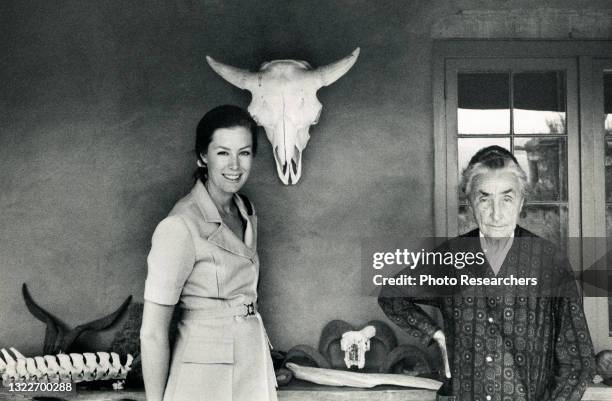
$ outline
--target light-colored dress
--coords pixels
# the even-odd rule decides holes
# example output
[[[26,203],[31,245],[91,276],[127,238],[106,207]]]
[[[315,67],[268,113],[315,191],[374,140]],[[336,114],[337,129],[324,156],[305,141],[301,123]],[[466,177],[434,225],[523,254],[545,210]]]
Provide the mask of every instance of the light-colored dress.
[[[153,235],[151,250],[148,257],[148,271],[144,296],[146,300],[165,305],[177,305],[187,311],[179,324],[177,340],[173,348],[169,374],[163,401],[277,401],[275,376],[269,349],[269,343],[260,315],[233,311],[249,311],[245,305],[256,304],[259,263],[256,247],[257,220],[254,211],[249,216],[248,209],[238,194],[233,198],[242,217],[247,223],[243,240],[239,238],[222,221],[219,213],[203,184],[199,180],[190,193],[178,202],[167,217],[160,222]]]

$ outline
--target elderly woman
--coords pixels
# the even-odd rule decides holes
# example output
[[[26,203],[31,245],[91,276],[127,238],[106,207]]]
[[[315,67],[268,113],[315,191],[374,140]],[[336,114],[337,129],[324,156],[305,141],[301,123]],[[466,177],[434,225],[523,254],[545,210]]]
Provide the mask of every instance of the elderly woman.
[[[445,353],[447,345],[449,362],[445,369],[450,382],[450,392],[456,400],[579,401],[594,371],[593,349],[580,298],[566,257],[551,243],[517,225],[526,192],[526,175],[511,152],[497,145],[478,150],[463,173],[462,188],[466,195],[478,228],[457,238],[446,241],[448,250],[466,249],[486,252],[485,264],[471,267],[466,274],[491,282],[507,280],[512,277],[535,278],[537,284],[530,288],[513,285],[470,284],[451,295],[416,298],[403,289],[384,288],[378,300],[386,315],[425,345],[434,339]],[[444,323],[443,329],[416,304],[426,304],[440,309]],[[457,272],[453,265],[433,266],[444,271]],[[554,293],[544,292],[553,289]]]
[[[224,105],[207,112],[198,125],[196,134],[197,180],[191,192],[177,203],[166,218],[159,223],[153,235],[152,246],[148,258],[148,273],[144,292],[145,303],[140,337],[141,341],[143,372],[147,401],[200,400],[229,401],[276,401],[275,378],[266,332],[256,306],[259,262],[256,250],[257,228],[255,210],[246,197],[237,194],[248,179],[257,146],[255,121],[240,107]],[[171,317],[177,304],[181,310],[177,341],[171,348],[168,334]]]

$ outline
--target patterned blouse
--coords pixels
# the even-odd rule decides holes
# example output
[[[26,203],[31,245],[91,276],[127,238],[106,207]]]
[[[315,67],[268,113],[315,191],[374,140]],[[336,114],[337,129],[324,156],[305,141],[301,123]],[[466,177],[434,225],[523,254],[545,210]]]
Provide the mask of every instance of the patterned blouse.
[[[462,401],[579,401],[592,377],[595,367],[592,344],[581,301],[568,262],[552,244],[517,226],[513,244],[497,276],[486,262],[482,267],[482,271],[469,273],[484,277],[537,277],[540,284],[550,284],[551,296],[541,291],[535,297],[532,289],[526,291],[516,286],[473,286],[451,295],[414,298],[409,287],[384,287],[379,298],[379,304],[388,317],[424,345],[430,344],[433,334],[441,327],[416,304],[423,304],[438,307],[442,314],[452,376],[452,394]],[[473,239],[473,244],[479,246],[478,229],[458,238]]]

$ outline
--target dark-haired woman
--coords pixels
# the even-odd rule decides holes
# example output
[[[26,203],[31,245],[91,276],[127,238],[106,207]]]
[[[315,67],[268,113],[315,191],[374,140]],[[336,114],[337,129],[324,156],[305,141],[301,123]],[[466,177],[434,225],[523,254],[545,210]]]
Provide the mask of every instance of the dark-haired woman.
[[[239,107],[226,105],[211,110],[200,121],[196,132],[197,181],[191,192],[177,203],[169,214],[155,229],[148,259],[148,272],[144,294],[145,302],[141,332],[142,361],[147,401],[189,401],[193,400],[230,401],[276,401],[275,378],[267,336],[257,309],[257,288],[259,264],[256,248],[256,211],[247,198],[237,194],[248,178],[256,149],[256,125],[248,113]],[[168,337],[168,330],[175,304],[182,308],[176,343],[171,347]]]

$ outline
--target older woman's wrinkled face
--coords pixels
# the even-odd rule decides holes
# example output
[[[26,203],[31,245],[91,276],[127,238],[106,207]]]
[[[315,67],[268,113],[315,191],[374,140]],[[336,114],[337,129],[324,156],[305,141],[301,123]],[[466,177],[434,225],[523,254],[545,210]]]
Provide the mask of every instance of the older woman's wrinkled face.
[[[511,236],[516,226],[523,203],[519,180],[515,174],[507,169],[503,168],[494,170],[485,170],[473,178],[469,198],[469,203],[481,233],[486,237],[495,237],[499,238]]]
[[[251,132],[246,128],[238,125],[237,127],[217,129],[214,133],[206,154],[201,155],[202,159],[207,166],[208,172],[208,187],[211,192],[227,195],[237,193],[245,183],[250,173],[253,160],[253,145]]]

